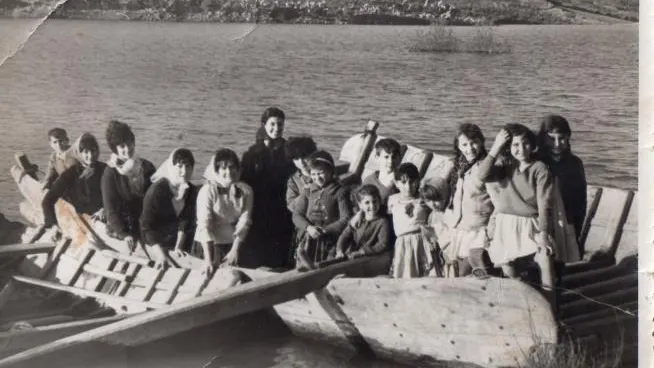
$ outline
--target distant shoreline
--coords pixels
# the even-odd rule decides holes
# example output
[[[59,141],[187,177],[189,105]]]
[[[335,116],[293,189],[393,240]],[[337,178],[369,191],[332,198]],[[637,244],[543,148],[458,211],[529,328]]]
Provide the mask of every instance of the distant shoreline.
[[[611,0],[604,0],[608,5],[600,8],[593,2],[586,0],[571,0],[561,1],[540,0],[524,3],[517,0],[406,0],[400,4],[377,0],[366,2],[347,0],[250,0],[235,2],[227,0],[68,0],[50,16],[54,19],[148,21],[234,23],[293,24],[343,24],[366,25],[427,25],[431,24],[473,26],[482,25],[525,24],[586,24],[638,22],[637,4],[627,9],[611,4]],[[7,0],[0,7],[0,18],[40,18],[50,13],[50,9],[39,0]],[[585,2],[590,3],[585,7],[579,4]]]

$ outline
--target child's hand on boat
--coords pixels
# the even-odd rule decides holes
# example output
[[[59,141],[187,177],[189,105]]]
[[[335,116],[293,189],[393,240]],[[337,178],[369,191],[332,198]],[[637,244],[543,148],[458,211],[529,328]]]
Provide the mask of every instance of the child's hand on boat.
[[[349,259],[353,259],[360,258],[365,256],[365,253],[364,253],[360,250],[356,251],[354,251],[349,253],[348,256]]]
[[[343,251],[339,249],[336,253],[335,256],[336,259],[341,258],[345,258],[346,256]]]
[[[130,252],[134,252],[136,243],[133,237],[131,236],[126,236],[124,239],[125,242],[128,246],[130,250]]]
[[[307,232],[309,236],[313,239],[317,239],[318,238],[324,234],[324,230],[319,227],[311,225],[310,224],[307,228]]]
[[[511,137],[507,130],[503,129],[498,133],[498,134],[489,152],[490,156],[497,157],[506,143],[508,142]]]
[[[233,247],[225,256],[223,259],[223,264],[230,266],[236,266],[238,263],[238,252]]]

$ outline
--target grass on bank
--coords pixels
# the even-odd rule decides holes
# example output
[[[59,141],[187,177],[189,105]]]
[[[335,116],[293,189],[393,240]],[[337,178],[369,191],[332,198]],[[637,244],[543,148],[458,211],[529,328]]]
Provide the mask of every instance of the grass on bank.
[[[464,41],[455,35],[451,27],[440,25],[432,25],[428,30],[419,31],[414,44],[409,47],[409,50],[415,52],[430,52],[434,53],[439,52],[451,53],[456,52],[486,54],[502,54],[511,52],[511,46],[504,38],[497,36],[492,27],[486,26],[477,28],[474,35],[470,40]]]

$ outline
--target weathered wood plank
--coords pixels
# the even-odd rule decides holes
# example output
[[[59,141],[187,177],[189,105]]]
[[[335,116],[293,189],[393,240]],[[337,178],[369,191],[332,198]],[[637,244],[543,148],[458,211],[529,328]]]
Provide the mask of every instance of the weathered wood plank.
[[[635,192],[626,220],[622,228],[620,239],[616,246],[614,253],[617,264],[629,257],[632,257],[638,254],[638,210],[640,197],[637,191]]]
[[[4,245],[0,246],[0,257],[13,256],[23,256],[32,254],[45,253],[51,253],[55,248],[57,244],[43,243],[32,243],[30,244],[18,244]]]
[[[406,149],[401,161],[403,163],[410,163],[414,164],[417,168],[421,179],[425,174],[433,158],[433,153],[426,150],[415,147],[416,146],[407,145]]]
[[[433,278],[403,279],[377,278],[373,279],[360,279],[342,278],[331,281],[327,289],[339,303],[341,308],[378,356],[397,359],[398,354],[410,360],[425,356],[433,357],[443,362],[465,361],[484,366],[511,366],[524,363],[524,352],[536,344],[535,335],[543,342],[557,343],[557,324],[549,304],[543,296],[532,288],[518,281],[494,278],[479,280],[472,278],[438,279]]]
[[[85,297],[91,297],[124,305],[129,305],[142,306],[153,309],[165,307],[165,304],[143,301],[131,300],[123,297],[119,297],[81,288],[61,284],[53,282],[45,281],[27,277],[19,276],[14,276],[15,280],[26,283],[51,289],[65,291],[77,295]]]
[[[614,254],[622,227],[624,225],[633,196],[633,192],[610,188],[603,188],[601,197],[595,214],[591,219],[585,243],[585,251],[586,255],[601,252],[611,255],[615,255]]]
[[[22,330],[0,333],[0,341],[3,347],[0,351],[0,356],[5,356],[14,352],[28,349],[57,340],[58,339],[111,323],[116,322],[124,318],[124,316],[112,316],[86,320],[76,321],[56,324],[52,325],[36,327],[32,329]]]
[[[595,186],[587,186],[587,205],[586,214],[582,228],[580,238],[580,242],[585,248],[586,241],[592,220],[596,213],[602,194],[602,188]]]
[[[60,354],[67,350],[95,341],[103,342],[113,345],[134,346],[195,328],[298,298],[324,286],[336,275],[368,268],[383,262],[388,263],[388,257],[380,257],[356,259],[317,270],[305,272],[290,271],[257,280],[226,290],[219,294],[206,295],[165,308],[133,316],[115,323],[61,339],[17,354],[0,361],[0,367],[9,366],[20,363],[29,364],[30,359],[43,359],[50,354]]]

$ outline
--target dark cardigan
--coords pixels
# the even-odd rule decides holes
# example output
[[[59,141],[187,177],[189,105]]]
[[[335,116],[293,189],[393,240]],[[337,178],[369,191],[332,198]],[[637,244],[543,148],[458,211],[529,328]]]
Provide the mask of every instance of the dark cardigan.
[[[142,168],[142,173],[137,182],[130,184],[128,177],[119,173],[115,168],[107,167],[102,178],[102,192],[104,211],[107,221],[107,227],[111,235],[121,239],[127,236],[139,237],[139,218],[141,215],[144,196],[151,184],[150,178],[155,173],[155,167],[151,162],[143,159]]]
[[[60,176],[54,181],[51,187],[42,200],[42,206],[45,223],[47,227],[57,224],[54,206],[59,198],[63,198],[72,204],[78,213],[93,214],[102,208],[103,202],[102,202],[101,179],[107,165],[102,162],[96,162],[93,166],[93,172],[91,176],[87,178],[79,178],[85,169],[80,162],[62,172]]]
[[[586,215],[587,201],[587,184],[584,167],[580,158],[570,153],[563,155],[560,161],[555,161],[548,157],[543,159],[553,176],[557,178],[560,186],[561,196],[563,201],[568,222],[574,226],[577,238],[580,236],[584,220]]]
[[[178,231],[182,231],[186,233],[185,245],[190,245],[193,240],[194,231],[196,226],[196,204],[199,188],[189,182],[190,186],[185,195],[184,206],[178,217],[172,203],[173,193],[170,187],[168,180],[162,179],[151,185],[146,194],[143,203],[143,210],[140,220],[140,226],[143,242],[150,245],[158,244],[165,248],[170,248],[174,247]]]

